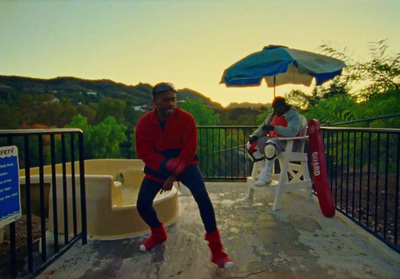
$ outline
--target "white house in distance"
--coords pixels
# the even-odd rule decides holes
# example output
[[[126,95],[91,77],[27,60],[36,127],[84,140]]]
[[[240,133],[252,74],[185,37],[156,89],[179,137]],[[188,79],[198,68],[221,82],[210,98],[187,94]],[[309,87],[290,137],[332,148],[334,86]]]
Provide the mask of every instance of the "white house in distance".
[[[87,95],[90,95],[97,96],[97,92],[93,91],[89,91],[88,90]]]

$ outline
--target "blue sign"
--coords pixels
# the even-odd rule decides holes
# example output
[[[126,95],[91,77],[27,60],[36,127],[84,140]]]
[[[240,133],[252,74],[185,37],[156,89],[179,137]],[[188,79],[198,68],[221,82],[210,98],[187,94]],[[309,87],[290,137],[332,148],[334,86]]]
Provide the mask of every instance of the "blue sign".
[[[0,228],[15,221],[21,217],[21,205],[20,201],[19,180],[18,150],[16,146],[9,146],[5,147],[0,147]]]

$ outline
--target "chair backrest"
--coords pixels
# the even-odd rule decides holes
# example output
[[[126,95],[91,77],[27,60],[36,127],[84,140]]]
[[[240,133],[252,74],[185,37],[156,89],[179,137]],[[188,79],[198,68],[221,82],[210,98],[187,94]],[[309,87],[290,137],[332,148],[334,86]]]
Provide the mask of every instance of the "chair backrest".
[[[299,117],[301,121],[301,127],[299,132],[299,136],[306,136],[307,134],[307,130],[308,122],[305,116],[300,114],[299,113]],[[299,144],[295,146],[295,151],[300,152],[304,152],[304,149],[306,140],[304,139],[302,140],[300,140]]]
[[[308,122],[305,116],[300,114],[299,113],[299,117],[301,121],[301,127],[299,132],[299,136],[306,136],[307,132],[307,128]]]

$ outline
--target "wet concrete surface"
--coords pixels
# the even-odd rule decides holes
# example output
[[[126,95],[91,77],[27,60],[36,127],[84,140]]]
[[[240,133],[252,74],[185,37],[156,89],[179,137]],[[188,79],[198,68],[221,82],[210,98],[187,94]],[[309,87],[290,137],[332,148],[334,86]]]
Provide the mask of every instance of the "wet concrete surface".
[[[185,278],[273,278],[277,279],[286,278],[400,278],[400,255],[340,214],[332,218],[323,217],[315,197],[310,199],[300,192],[284,194],[280,211],[272,211],[273,197],[256,191],[253,200],[247,200],[247,190],[246,183],[206,183],[215,211],[219,229],[226,251],[235,263],[235,267],[227,270],[219,268],[210,262],[210,253],[204,237],[204,229],[197,206],[186,187],[182,186],[180,199],[183,209],[182,214],[178,221],[167,228],[168,240],[149,252],[140,252],[139,247],[148,234],[129,239],[104,241],[94,240],[83,246],[78,242],[59,259],[40,274],[37,278]]]

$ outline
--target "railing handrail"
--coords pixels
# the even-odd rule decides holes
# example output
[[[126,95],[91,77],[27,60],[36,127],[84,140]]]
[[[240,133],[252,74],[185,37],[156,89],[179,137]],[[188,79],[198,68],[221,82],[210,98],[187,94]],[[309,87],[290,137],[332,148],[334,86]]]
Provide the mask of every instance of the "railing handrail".
[[[326,130],[338,130],[355,131],[376,132],[381,132],[398,133],[400,132],[400,128],[378,128],[358,127],[336,127],[321,125],[321,129],[322,128]],[[239,126],[233,125],[224,125],[204,126],[201,125],[197,127],[200,128],[204,129],[221,128],[256,128],[259,126],[255,125],[243,125]]]
[[[256,128],[259,126],[255,125],[199,125],[198,128],[236,128]]]
[[[400,132],[400,128],[378,128],[358,127],[335,127],[322,125],[321,128],[325,130],[336,130],[347,131],[358,132],[362,131],[367,132],[376,132],[380,133],[384,132],[391,133],[398,133]],[[213,126],[198,126],[198,128],[203,129],[208,129],[227,128],[256,128],[259,126],[253,125],[243,125],[239,126],[225,125],[217,125]]]
[[[30,134],[34,135],[41,134],[50,134],[71,133],[79,133],[83,134],[83,130],[76,128],[50,128],[48,129],[6,129],[0,130],[0,135],[14,135],[19,134],[17,135],[26,134]]]
[[[374,132],[383,133],[381,132],[390,133],[398,133],[400,132],[400,128],[377,128],[357,127],[338,127],[324,126],[320,126],[325,130],[334,130],[338,131],[338,130],[342,131],[359,132]]]
[[[396,117],[400,116],[400,113],[396,113],[398,114],[393,114],[381,116],[369,118],[353,120],[351,121],[341,122],[330,124],[329,122],[322,124],[325,126],[336,126],[350,124],[364,122],[371,122],[376,120],[389,118]]]

